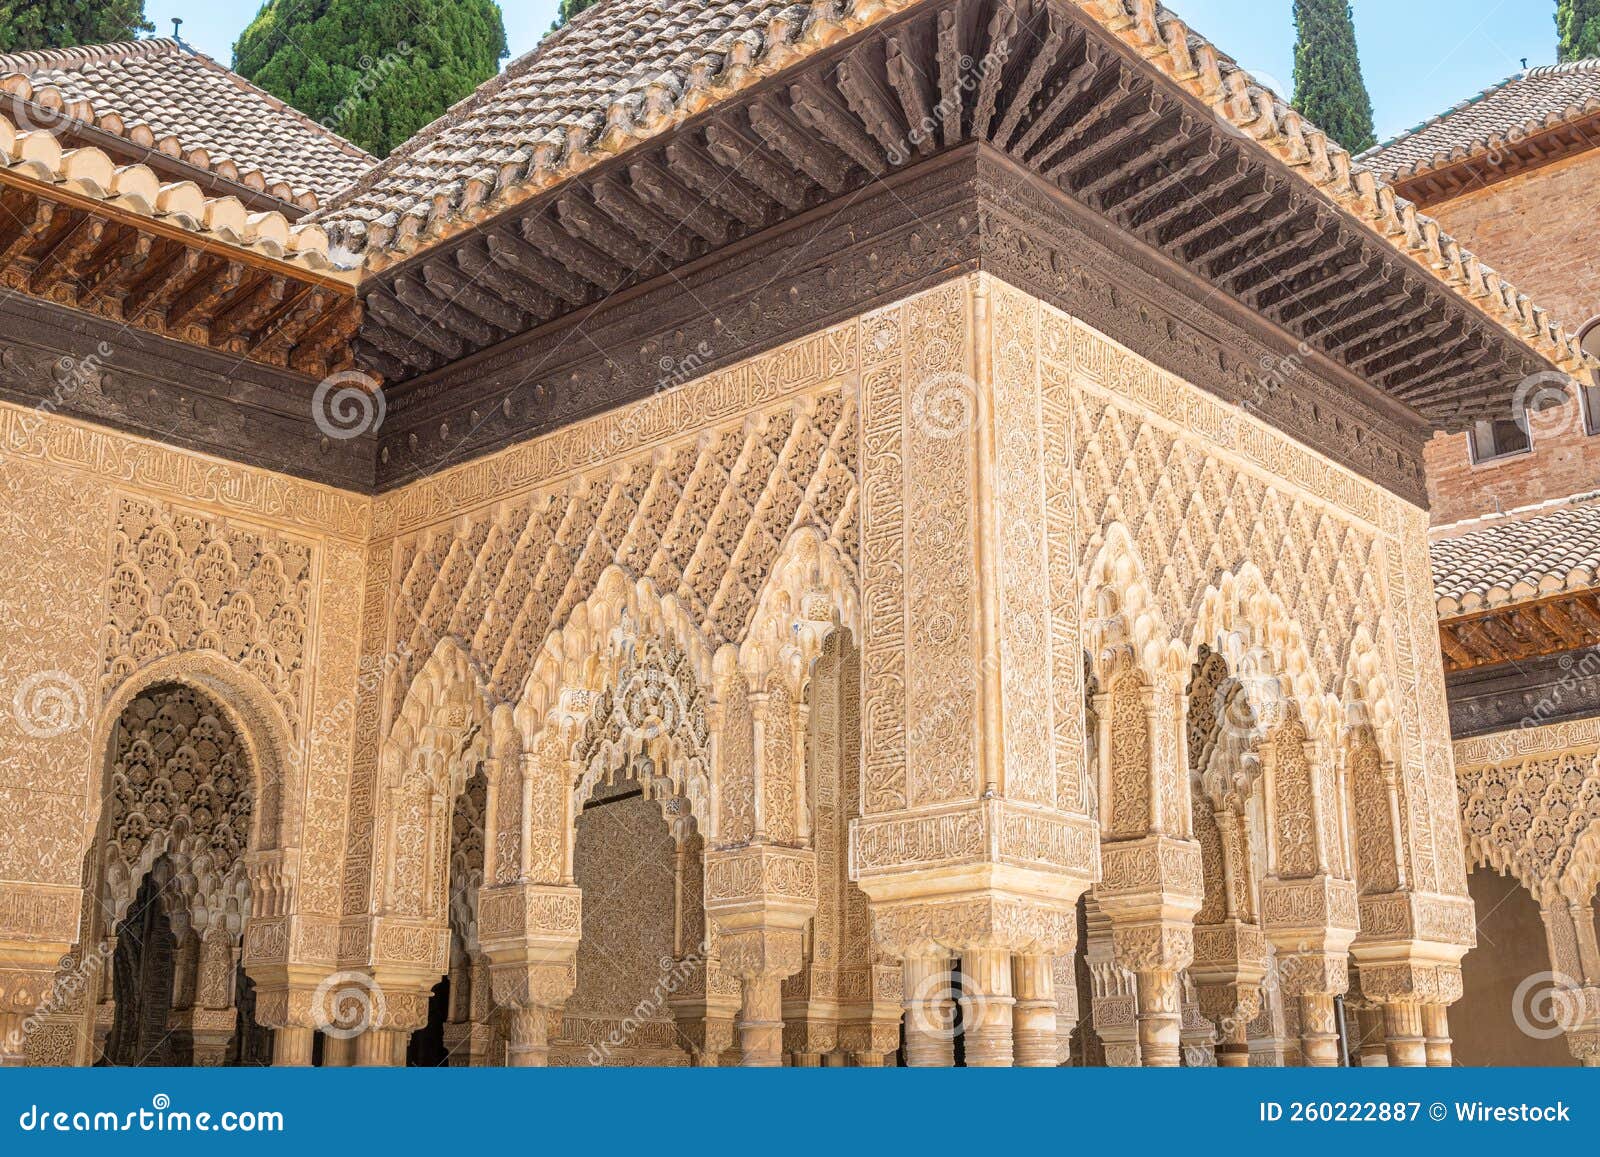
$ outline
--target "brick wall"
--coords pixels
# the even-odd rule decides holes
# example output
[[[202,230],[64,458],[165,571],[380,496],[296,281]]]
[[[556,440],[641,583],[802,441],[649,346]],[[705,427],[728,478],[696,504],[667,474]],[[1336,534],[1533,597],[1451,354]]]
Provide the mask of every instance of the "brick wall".
[[[1600,313],[1600,150],[1596,150],[1424,208],[1454,237],[1573,331]],[[1533,452],[1476,466],[1470,462],[1466,435],[1437,436],[1424,452],[1435,525],[1508,509],[1600,488],[1600,437],[1587,436],[1577,403],[1532,417]],[[1518,383],[1507,382],[1508,416],[1510,395]]]
[[[1571,330],[1600,313],[1600,262],[1597,258],[1597,243],[1600,239],[1600,150],[1592,150],[1569,159],[1525,173],[1453,199],[1426,205],[1424,209],[1467,248],[1500,272]]]
[[[1500,510],[1509,510],[1600,488],[1600,436],[1587,436],[1578,403],[1574,402],[1530,416],[1533,451],[1476,465],[1470,459],[1467,434],[1437,435],[1423,448],[1432,524],[1448,524]]]

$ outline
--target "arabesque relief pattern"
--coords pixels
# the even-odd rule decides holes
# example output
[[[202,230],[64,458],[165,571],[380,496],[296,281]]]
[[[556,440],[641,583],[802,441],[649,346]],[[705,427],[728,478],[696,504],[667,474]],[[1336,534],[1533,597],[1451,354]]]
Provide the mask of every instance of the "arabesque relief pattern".
[[[880,1064],[895,1058],[903,1016],[907,1063],[948,1063],[958,999],[968,1064],[1062,1064],[1080,1016],[1109,1059],[1154,1065],[1274,1057],[1328,1064],[1333,1003],[1359,971],[1362,998],[1395,1015],[1393,1054],[1411,1064],[1407,1018],[1443,1023],[1472,934],[1421,512],[993,277],[974,273],[754,359],[366,502],[132,444],[51,418],[25,436],[7,410],[6,483],[15,504],[53,502],[78,514],[63,543],[45,544],[11,513],[1,567],[67,562],[62,624],[97,623],[98,667],[60,655],[89,696],[75,737],[2,757],[21,832],[72,830],[69,846],[21,863],[0,895],[0,937],[37,945],[38,968],[0,983],[21,1010],[78,932],[79,869],[98,815],[100,711],[120,711],[158,678],[217,698],[258,806],[229,870],[249,878],[241,955],[281,1064],[309,1063],[313,1032],[343,1025],[325,981],[361,989],[371,1012],[359,1035],[328,1036],[323,1063],[397,1063],[442,977],[452,977],[449,1036],[481,1063],[619,1063]],[[28,781],[37,750],[86,769],[65,791]],[[1089,951],[1093,996],[1079,1009],[1074,960]],[[1090,943],[1078,944],[1079,900],[1091,904]],[[29,925],[23,908],[51,903],[62,911]],[[615,889],[642,864],[650,886]]]
[[[1600,888],[1600,720],[1584,719],[1461,740],[1454,747],[1468,861],[1513,877],[1539,904],[1556,996],[1556,1019],[1574,1056],[1587,1065],[1600,1066],[1600,934],[1593,905]]]

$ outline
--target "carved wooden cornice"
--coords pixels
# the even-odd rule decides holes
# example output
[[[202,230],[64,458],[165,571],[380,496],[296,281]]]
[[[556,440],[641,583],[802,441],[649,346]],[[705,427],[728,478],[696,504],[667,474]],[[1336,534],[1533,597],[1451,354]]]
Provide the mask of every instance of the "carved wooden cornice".
[[[1441,619],[1440,635],[1447,674],[1503,663],[1532,660],[1561,654],[1592,645],[1600,636],[1600,588],[1586,588],[1575,591],[1564,591],[1549,597],[1517,602],[1474,613]]]
[[[1290,338],[1450,430],[1503,411],[1510,383],[1551,366],[1525,342],[1441,284],[1435,273],[1301,182],[1223,114],[1150,67],[1078,7],[1023,0],[954,0],[915,8],[885,20],[662,134],[569,179],[485,224],[384,270],[362,289],[368,309],[358,345],[360,363],[396,383],[420,378],[431,387],[458,361],[592,308],[614,294],[693,267],[710,253],[855,193],[913,160],[926,160],[964,143],[982,142],[1006,155],[1207,287],[1265,319]]]
[[[1483,189],[1510,178],[1575,156],[1600,146],[1600,111],[1584,116],[1473,150],[1436,167],[1424,167],[1414,175],[1400,174],[1393,179],[1397,194],[1425,208]]]

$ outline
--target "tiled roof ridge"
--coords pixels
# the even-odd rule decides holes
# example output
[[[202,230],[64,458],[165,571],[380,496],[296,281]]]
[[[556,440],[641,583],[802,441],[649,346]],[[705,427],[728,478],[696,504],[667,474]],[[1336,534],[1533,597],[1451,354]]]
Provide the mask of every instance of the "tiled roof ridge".
[[[1462,112],[1474,108],[1518,84],[1586,73],[1600,74],[1600,57],[1523,69],[1361,154],[1356,160],[1382,168],[1394,180],[1407,179],[1485,155],[1544,131],[1554,129],[1600,111],[1600,95],[1570,102],[1559,108],[1508,123],[1491,132],[1483,132],[1418,159],[1397,164],[1383,165],[1383,156],[1412,141],[1429,130],[1445,124]]]
[[[308,210],[317,208],[320,202],[314,191],[269,176],[259,166],[210,148],[188,148],[179,134],[169,132],[159,136],[142,121],[127,121],[117,109],[99,109],[85,97],[68,100],[53,83],[35,85],[30,74],[47,69],[75,70],[85,65],[138,58],[183,55],[230,81],[234,86],[266,101],[275,111],[291,116],[348,156],[370,166],[377,165],[377,158],[207,55],[171,37],[49,50],[32,50],[0,56],[0,91],[59,111],[66,116],[127,139],[137,147],[153,149],[212,172]]]
[[[306,272],[348,280],[328,259],[328,236],[318,225],[292,222],[276,210],[252,213],[234,196],[208,197],[191,181],[162,183],[156,173],[144,164],[117,165],[105,151],[92,147],[63,150],[54,134],[41,130],[24,131],[0,112],[0,167],[33,183],[62,189],[66,193],[106,202],[111,207],[174,226],[201,237],[249,251],[261,257],[281,261]]]
[[[1527,77],[1538,77],[1568,74],[1580,72],[1600,71],[1600,57],[1592,57],[1549,65],[1537,66],[1526,71]]]
[[[85,64],[141,57],[153,57],[193,51],[187,44],[169,37],[110,42],[61,48],[24,50],[0,55],[0,73],[29,69],[78,67]]]

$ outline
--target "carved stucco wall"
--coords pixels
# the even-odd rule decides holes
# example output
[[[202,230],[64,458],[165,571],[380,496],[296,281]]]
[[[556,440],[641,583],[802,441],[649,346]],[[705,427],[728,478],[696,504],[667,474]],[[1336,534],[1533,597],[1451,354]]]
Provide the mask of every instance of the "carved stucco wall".
[[[273,806],[261,836],[268,846],[300,846],[303,831],[342,831],[351,738],[337,708],[355,685],[357,592],[370,520],[368,500],[94,428],[37,410],[0,408],[0,689],[0,810],[7,826],[0,844],[0,926],[8,940],[68,944],[76,937],[82,860],[99,818],[111,721],[140,690],[159,682],[192,682],[217,698],[247,742],[262,799]],[[302,896],[312,910],[337,911],[338,847],[325,838],[307,845],[300,869]]]
[[[564,1007],[562,1035],[552,1047],[553,1064],[682,1065],[688,1060],[677,1042],[677,1029],[667,1002],[674,974],[676,869],[675,844],[656,802],[630,793],[640,790],[635,782],[625,779],[596,791],[593,804],[578,820],[574,875],[584,894],[583,935],[577,958],[577,989]]]
[[[914,808],[928,817],[856,844],[855,866],[895,871],[970,853],[970,818],[926,811],[978,797],[987,777],[1017,806],[1002,823],[1009,853],[1044,870],[1093,871],[1095,791],[1084,760],[1084,592],[1108,589],[1144,609],[1138,642],[1185,653],[1236,629],[1265,651],[1309,729],[1336,740],[1346,722],[1370,718],[1406,792],[1408,874],[1422,893],[1464,895],[1459,826],[1431,604],[1424,513],[1023,293],[975,274],[651,398],[368,501],[8,407],[1,409],[0,589],[40,592],[5,604],[0,670],[10,673],[60,669],[82,688],[89,718],[152,669],[177,677],[198,647],[260,686],[302,759],[283,759],[282,841],[299,841],[300,910],[347,917],[336,950],[332,922],[308,924],[298,949],[317,959],[363,960],[376,848],[379,744],[349,738],[386,736],[410,690],[447,639],[484,714],[521,698],[548,637],[591,597],[607,571],[646,581],[705,649],[746,642],[774,564],[802,528],[826,547],[869,611],[861,658],[862,812],[867,819]],[[1,842],[0,887],[0,927],[37,929],[66,944],[76,928],[78,877],[97,790],[92,725],[24,744],[0,732],[0,789],[20,838]],[[980,634],[974,599],[978,575],[994,575],[992,634]],[[978,703],[993,688],[1004,732],[985,735]],[[37,510],[52,511],[52,534],[40,533]]]
[[[1494,734],[1460,741],[1454,748],[1468,860],[1514,876],[1540,904],[1561,901],[1590,902],[1600,884],[1600,719],[1588,719]]]

